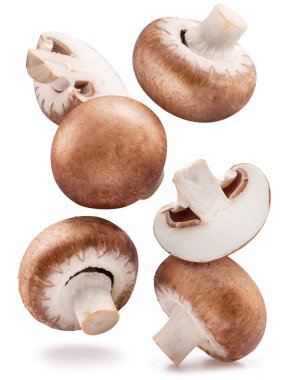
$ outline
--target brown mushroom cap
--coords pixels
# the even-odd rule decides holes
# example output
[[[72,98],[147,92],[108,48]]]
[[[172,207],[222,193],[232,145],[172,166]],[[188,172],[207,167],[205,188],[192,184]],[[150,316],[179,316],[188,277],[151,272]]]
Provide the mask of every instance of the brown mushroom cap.
[[[137,201],[153,190],[161,176],[166,158],[166,137],[164,129],[158,117],[147,107],[138,101],[126,97],[108,96],[90,100],[76,107],[62,122],[54,138],[51,154],[51,159],[53,174],[57,183],[62,191],[73,201],[84,206],[94,208],[117,208],[126,206]]]
[[[75,330],[80,328],[75,318],[72,314],[71,306],[66,304],[61,294],[67,283],[74,276],[85,269],[97,267],[112,274],[113,278],[112,297],[115,305],[118,310],[126,304],[134,288],[138,267],[138,260],[135,246],[127,234],[117,226],[106,220],[95,217],[75,217],[57,223],[47,228],[36,237],[28,247],[22,260],[19,272],[19,289],[23,302],[31,314],[39,321],[53,328],[65,330]]]
[[[211,122],[227,118],[240,110],[248,101],[252,95],[255,87],[256,75],[254,64],[245,52],[237,45],[237,54],[240,58],[239,67],[230,69],[232,60],[223,61],[208,59],[192,51],[186,44],[184,37],[186,31],[197,26],[199,22],[187,19],[165,17],[154,21],[147,25],[138,38],[134,49],[133,58],[134,69],[138,82],[150,98],[164,109],[174,115],[187,120],[201,122]]]
[[[226,352],[226,356],[220,356],[218,352],[213,352],[208,342],[198,345],[201,349],[214,358],[224,361],[232,361],[240,359],[255,349],[264,334],[266,322],[266,309],[261,293],[251,277],[234,261],[227,257],[208,263],[192,263],[170,256],[159,266],[155,276],[155,288],[158,299],[168,316],[173,308],[172,297],[164,297],[166,291],[179,296],[181,306],[185,307],[184,302],[190,304],[193,314],[203,323],[205,328],[214,338]]]

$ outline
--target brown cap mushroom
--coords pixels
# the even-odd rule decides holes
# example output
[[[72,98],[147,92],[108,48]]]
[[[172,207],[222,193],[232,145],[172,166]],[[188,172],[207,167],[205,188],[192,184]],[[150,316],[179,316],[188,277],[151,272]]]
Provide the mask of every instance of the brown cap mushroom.
[[[138,260],[135,246],[127,234],[117,226],[106,220],[95,217],[76,217],[55,224],[47,228],[36,237],[29,246],[22,260],[19,272],[19,290],[23,301],[26,307],[37,320],[53,328],[64,330],[75,330],[82,329],[85,333],[93,335],[102,333],[110,329],[118,322],[119,316],[118,310],[126,304],[134,288],[138,267]]]
[[[245,356],[255,349],[264,334],[266,322],[266,309],[261,293],[249,275],[237,264],[229,258],[225,258],[209,263],[191,263],[169,256],[159,267],[155,276],[155,289],[158,301],[169,318],[165,326],[154,336],[154,340],[164,352],[175,364],[179,365],[188,354],[192,350],[197,346],[211,356],[222,361],[232,361],[237,360]]]
[[[246,28],[244,21],[232,11],[222,5],[217,5],[202,23],[187,19],[170,17],[158,19],[149,24],[141,33],[134,48],[133,60],[134,70],[139,83],[150,98],[167,111],[177,116],[191,121],[208,122],[220,120],[228,117],[239,111],[249,100],[255,88],[256,74],[254,65],[251,59],[237,43]]]
[[[72,37],[55,32],[46,32],[41,35],[36,49],[29,49],[27,57],[27,69],[29,74],[34,80],[35,90],[38,102],[44,114],[55,123],[60,124],[61,120],[77,105],[94,97],[105,95],[116,95],[127,96],[127,92],[121,80],[106,60],[97,52],[86,44]]]
[[[53,173],[57,183],[62,191],[73,201],[84,206],[94,208],[117,208],[126,206],[150,195],[162,180],[162,174],[166,156],[166,137],[164,129],[159,119],[151,110],[141,103],[130,98],[114,96],[106,96],[93,99],[80,105],[71,112],[62,122],[56,133],[52,146],[51,159]]]
[[[229,169],[222,181],[215,178],[204,160],[198,160],[175,173],[173,180],[176,186],[178,195],[177,202],[163,207],[156,216],[154,223],[154,232],[158,241],[167,252],[184,260],[198,262],[211,261],[230,254],[241,248],[257,234],[264,224],[268,215],[270,206],[270,190],[268,182],[264,174],[256,167],[250,164],[238,164]]]

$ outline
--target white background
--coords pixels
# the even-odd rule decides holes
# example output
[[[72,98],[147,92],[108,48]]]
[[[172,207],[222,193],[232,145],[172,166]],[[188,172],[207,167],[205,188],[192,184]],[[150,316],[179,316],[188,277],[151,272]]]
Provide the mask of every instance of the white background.
[[[225,4],[241,15],[248,24],[248,29],[240,42],[254,60],[258,74],[256,90],[250,102],[242,111],[226,120],[212,124],[196,124],[173,117],[161,109],[148,98],[136,82],[132,67],[132,50],[137,37],[144,26],[154,19],[165,16],[178,16],[202,20],[214,5],[215,1],[158,1],[145,0],[135,1],[53,1],[13,1],[2,2],[0,27],[1,45],[1,124],[0,128],[1,160],[1,310],[0,314],[1,340],[0,378],[58,379],[65,376],[72,379],[105,377],[110,380],[119,377],[131,379],[150,378],[172,378],[239,379],[257,379],[272,375],[290,378],[292,349],[292,213],[292,111],[293,107],[292,84],[292,45],[293,25],[289,1],[239,1],[225,0]],[[205,158],[215,174],[220,174],[233,164],[247,162],[258,165],[268,177],[272,191],[272,205],[268,221],[257,237],[233,257],[254,279],[262,291],[267,306],[268,316],[267,330],[261,343],[255,351],[241,361],[228,364],[217,362],[196,348],[177,369],[152,341],[152,336],[168,320],[154,296],[153,279],[156,268],[168,256],[157,243],[152,232],[153,218],[160,207],[175,199],[175,189],[171,180],[173,172],[196,158]],[[165,127],[168,138],[168,152],[165,181],[155,195],[150,199],[119,210],[95,210],[83,208],[70,201],[55,184],[50,167],[50,147],[56,128],[41,112],[35,98],[32,81],[27,75],[25,65],[27,49],[35,46],[40,34],[49,29],[75,36],[93,46],[111,63],[123,80],[131,96],[149,106],[159,116]],[[122,227],[132,238],[138,250],[140,266],[137,284],[129,303],[121,310],[119,324],[109,332],[94,338],[79,332],[64,332],[51,329],[37,322],[25,309],[18,293],[17,277],[19,264],[28,244],[42,229],[59,220],[78,215],[97,215],[108,219]]]

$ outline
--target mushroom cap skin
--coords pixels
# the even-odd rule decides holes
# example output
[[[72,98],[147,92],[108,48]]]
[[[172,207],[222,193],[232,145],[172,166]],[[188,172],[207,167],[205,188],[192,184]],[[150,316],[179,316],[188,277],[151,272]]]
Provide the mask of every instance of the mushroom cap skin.
[[[138,101],[126,97],[108,96],[92,99],[78,106],[63,120],[54,137],[51,153],[51,162],[54,177],[61,190],[72,200],[80,205],[92,208],[119,208],[129,205],[146,196],[153,190],[161,179],[166,157],[167,143],[164,129],[158,117],[147,107]]]
[[[159,266],[155,276],[155,290],[159,303],[168,316],[172,315],[173,308],[178,307],[183,314],[187,314],[191,320],[190,335],[194,332],[199,338],[198,347],[214,358],[223,361],[234,361],[242,358],[254,350],[261,340],[265,330],[266,322],[266,308],[260,291],[250,276],[236,263],[231,259],[227,257],[208,263],[192,263],[170,256]],[[178,346],[183,344],[177,335]],[[172,359],[176,362],[176,355]]]
[[[204,160],[200,160],[175,173],[173,180],[176,185],[178,193],[178,201],[167,205],[158,212],[154,222],[154,233],[160,245],[169,253],[181,259],[193,262],[206,262],[218,259],[239,250],[256,236],[263,226],[267,218],[270,207],[270,188],[266,177],[257,167],[246,163],[233,166],[228,172],[232,177],[228,184],[221,183],[210,172]]]
[[[114,95],[127,96],[127,92],[124,85],[118,75],[107,61],[96,51],[85,43],[75,38],[56,32],[45,32],[40,36],[36,50],[29,49],[27,59],[27,69],[29,74],[34,80],[34,86],[37,99],[40,107],[43,112],[50,120],[59,125],[63,118],[74,108],[79,104],[98,96]]]
[[[19,291],[24,304],[35,319],[53,328],[68,331],[77,330],[81,328],[74,313],[72,305],[73,292],[79,289],[68,285],[82,275],[81,285],[87,281],[91,283],[98,273],[94,271],[99,267],[99,272],[107,275],[103,276],[109,280],[109,275],[112,279],[111,295],[115,305],[118,310],[125,305],[132,293],[135,284],[138,268],[138,259],[136,249],[130,238],[121,228],[106,220],[96,217],[74,217],[52,225],[39,234],[31,243],[27,249],[21,263],[19,273]],[[104,310],[100,314],[96,314],[98,321]]]
[[[215,57],[207,55],[199,39],[198,43],[203,52],[190,49],[186,40],[186,32],[191,31],[197,39],[197,28],[201,23],[193,20],[173,17],[165,17],[154,21],[147,25],[138,38],[133,52],[133,64],[136,77],[142,88],[152,100],[169,113],[186,120],[198,122],[212,122],[224,119],[238,112],[249,100],[253,93],[256,82],[256,73],[254,64],[245,51],[236,42],[233,49],[220,57],[218,53],[221,49],[214,48]],[[216,34],[217,28],[208,25],[210,32]],[[222,11],[223,7],[217,6]]]

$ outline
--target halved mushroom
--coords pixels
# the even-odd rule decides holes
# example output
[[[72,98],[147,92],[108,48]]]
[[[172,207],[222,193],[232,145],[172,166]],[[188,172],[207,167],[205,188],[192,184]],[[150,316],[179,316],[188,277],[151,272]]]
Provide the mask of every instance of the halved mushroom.
[[[230,254],[244,246],[257,234],[264,224],[268,215],[270,204],[270,190],[268,182],[263,173],[255,166],[248,164],[239,164],[230,168],[221,182],[213,176],[204,160],[199,160],[175,173],[173,180],[177,189],[178,195],[177,203],[170,204],[161,209],[155,218],[154,227],[154,232],[158,241],[167,252],[184,260],[198,262],[211,261]]]
[[[75,108],[62,122],[56,133],[52,146],[51,159],[53,174],[57,183],[62,191],[73,201],[84,206],[94,208],[116,208],[123,207],[151,195],[156,189],[162,180],[167,146],[165,131],[159,119],[148,107],[137,101],[126,97],[108,96],[93,99],[82,104]]]
[[[158,19],[149,24],[141,33],[134,48],[133,60],[134,70],[139,83],[150,98],[167,111],[177,116],[191,121],[208,122],[220,120],[228,117],[239,111],[249,100],[255,88],[256,76],[254,64],[250,58],[237,42],[246,29],[246,25],[240,17],[230,10],[222,5],[217,5],[203,22],[199,22],[187,19],[170,17]]]
[[[261,293],[251,277],[237,264],[228,257],[208,263],[191,263],[169,256],[159,267],[155,276],[155,289],[158,300],[162,308],[169,317],[168,322],[153,338],[158,345],[171,360],[177,365],[197,346],[214,358],[223,361],[234,361],[242,358],[255,349],[264,334],[266,322],[266,309]]]
[[[47,228],[36,237],[29,246],[22,260],[19,272],[19,290],[23,301],[26,307],[37,320],[53,328],[71,331],[81,329],[87,334],[94,335],[102,333],[110,329],[118,322],[119,316],[118,310],[126,304],[134,288],[138,267],[138,260],[135,246],[127,234],[117,226],[106,220],[95,217],[76,217],[55,224]]]
[[[127,92],[121,80],[111,66],[101,55],[88,45],[72,37],[55,32],[46,32],[41,35],[36,49],[29,49],[27,57],[27,69],[29,74],[34,80],[35,90],[38,102],[44,114],[55,123],[60,124],[61,120],[77,105],[94,97],[105,95],[116,95],[127,96]]]

